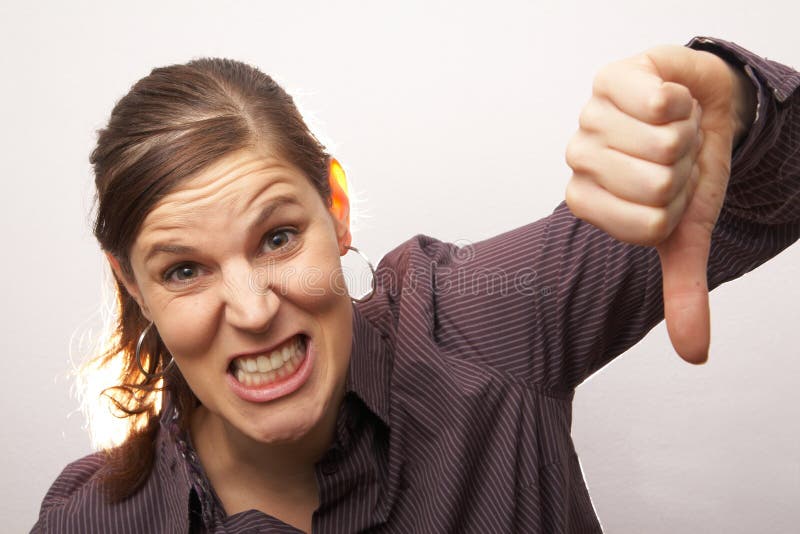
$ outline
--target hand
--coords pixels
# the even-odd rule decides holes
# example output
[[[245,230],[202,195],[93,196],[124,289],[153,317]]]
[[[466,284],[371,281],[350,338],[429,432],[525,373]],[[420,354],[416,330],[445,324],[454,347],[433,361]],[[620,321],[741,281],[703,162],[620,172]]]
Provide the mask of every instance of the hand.
[[[581,113],[579,129],[567,147],[567,162],[573,171],[566,193],[566,202],[574,214],[622,241],[656,247],[662,267],[664,308],[669,336],[677,353],[690,364],[707,361],[710,338],[710,321],[707,279],[707,266],[712,232],[721,209],[729,178],[732,149],[735,140],[744,134],[755,109],[753,87],[741,74],[715,55],[678,46],[662,46],[604,67],[595,77],[592,97]]]

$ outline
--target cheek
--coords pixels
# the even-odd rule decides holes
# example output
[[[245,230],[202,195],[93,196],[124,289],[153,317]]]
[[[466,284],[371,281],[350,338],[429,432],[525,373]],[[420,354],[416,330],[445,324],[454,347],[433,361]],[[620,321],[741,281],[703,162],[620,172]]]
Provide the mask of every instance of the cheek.
[[[206,353],[213,341],[216,330],[214,313],[209,310],[209,306],[199,297],[174,302],[162,310],[156,320],[160,327],[161,338],[180,367],[185,368],[184,362],[190,361]]]
[[[326,353],[333,357],[332,361],[343,363],[349,360],[352,326],[352,306],[335,241],[332,246],[316,248],[314,254],[301,255],[286,269],[291,275],[285,276],[284,294],[283,298],[303,313],[310,316],[320,330],[322,337],[318,340],[324,345]]]
[[[336,241],[322,242],[308,243],[305,251],[292,262],[284,268],[279,277],[279,289],[286,298],[292,301],[300,307],[310,311],[323,312],[332,307],[340,307],[342,299],[349,300],[347,289],[342,271]]]
[[[340,270],[338,266],[309,265],[299,269],[294,273],[287,287],[287,293],[296,304],[310,311],[324,312],[330,307],[336,305],[339,300],[346,298],[347,290]]]

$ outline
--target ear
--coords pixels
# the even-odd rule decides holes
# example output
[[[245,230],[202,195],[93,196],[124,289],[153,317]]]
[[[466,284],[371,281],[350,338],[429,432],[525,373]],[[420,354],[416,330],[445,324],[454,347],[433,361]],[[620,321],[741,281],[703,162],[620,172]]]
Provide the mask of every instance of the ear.
[[[126,273],[121,266],[118,259],[109,252],[106,251],[105,254],[117,280],[121,282],[127,291],[138,304],[142,313],[146,319],[150,321],[152,320],[146,306],[144,304],[138,286],[133,278]]]
[[[349,218],[350,208],[347,185],[346,176],[343,169],[339,163],[335,158],[330,158],[328,179],[330,187],[332,200],[330,210],[331,215],[334,221],[341,256],[348,252],[346,247],[351,244],[352,238],[350,231],[350,222]]]

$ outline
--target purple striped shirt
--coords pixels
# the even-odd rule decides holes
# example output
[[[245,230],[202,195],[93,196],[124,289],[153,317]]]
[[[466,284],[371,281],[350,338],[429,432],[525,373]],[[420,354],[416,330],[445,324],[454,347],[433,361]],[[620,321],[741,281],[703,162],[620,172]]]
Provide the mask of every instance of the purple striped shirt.
[[[577,218],[561,203],[549,217],[462,249],[420,234],[391,251],[378,265],[378,291],[372,300],[354,307],[353,351],[347,378],[347,394],[338,415],[335,441],[316,467],[320,504],[313,517],[313,532],[469,532],[584,533],[601,532],[570,437],[573,391],[583,380],[637,342],[664,317],[659,257],[653,248],[623,244]],[[749,134],[734,155],[732,174],[724,206],[713,233],[707,280],[712,289],[755,268],[797,240],[800,231],[800,73],[722,41],[697,38],[689,46],[706,49],[742,65],[758,86],[758,114]],[[187,438],[176,429],[174,408],[167,398],[162,415],[153,472],[141,490],[123,503],[106,505],[94,476],[103,463],[101,454],[90,455],[67,466],[47,492],[34,532],[84,533],[201,532],[299,532],[295,528],[255,509],[227,516]]]

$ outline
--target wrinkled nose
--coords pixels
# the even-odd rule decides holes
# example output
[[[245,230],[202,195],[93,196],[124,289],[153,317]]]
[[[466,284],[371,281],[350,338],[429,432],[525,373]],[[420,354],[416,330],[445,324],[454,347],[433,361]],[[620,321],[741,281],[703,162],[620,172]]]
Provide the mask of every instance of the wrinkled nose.
[[[280,304],[280,298],[271,288],[270,283],[257,275],[249,263],[243,262],[229,268],[223,275],[223,287],[225,306],[225,315],[228,323],[239,329],[255,332],[263,332],[269,328],[276,314]]]

